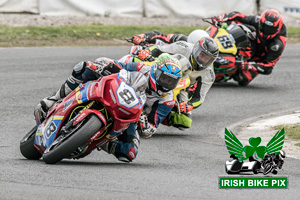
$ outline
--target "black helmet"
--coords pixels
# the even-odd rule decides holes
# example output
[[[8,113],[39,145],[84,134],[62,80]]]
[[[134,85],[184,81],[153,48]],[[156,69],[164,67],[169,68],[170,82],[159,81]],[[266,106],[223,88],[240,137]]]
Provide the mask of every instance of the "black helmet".
[[[286,155],[285,151],[281,150],[279,152],[279,158],[283,160],[286,156]]]
[[[197,71],[200,71],[208,67],[214,62],[217,57],[219,52],[219,48],[216,42],[212,38],[208,37],[204,37],[195,43],[192,52],[192,61],[194,61],[198,64],[192,63],[193,68]]]
[[[283,19],[279,12],[278,11],[273,9],[269,9],[269,10],[264,11],[261,15],[259,22],[259,34],[265,39],[271,39],[276,36],[276,35],[281,29],[283,25]]]

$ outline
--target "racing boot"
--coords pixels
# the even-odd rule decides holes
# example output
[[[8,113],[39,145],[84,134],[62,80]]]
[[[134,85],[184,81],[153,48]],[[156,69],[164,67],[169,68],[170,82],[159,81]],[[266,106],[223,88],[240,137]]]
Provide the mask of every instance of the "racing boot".
[[[58,100],[62,99],[68,95],[68,94],[72,92],[72,91],[69,86],[68,86],[66,82],[65,82],[57,92],[53,95],[45,98],[40,101],[41,107],[46,113]]]
[[[116,145],[117,145],[117,141],[113,141],[115,140],[111,141],[101,146],[101,150],[103,150],[109,154],[113,154],[114,156]]]
[[[109,154],[113,154],[119,161],[126,162],[131,162],[131,160],[130,160],[124,156],[117,155],[115,154],[116,146],[117,146],[119,142],[120,141],[116,139],[114,140],[109,142],[103,145],[102,145],[100,150],[103,150]]]
[[[64,83],[58,91],[53,95],[49,97],[47,97],[41,100],[39,104],[36,107],[34,111],[34,115],[37,122],[39,123],[43,122],[46,117],[48,111],[54,104],[56,102],[60,99],[64,98],[65,97],[72,91],[67,84],[68,83]]]

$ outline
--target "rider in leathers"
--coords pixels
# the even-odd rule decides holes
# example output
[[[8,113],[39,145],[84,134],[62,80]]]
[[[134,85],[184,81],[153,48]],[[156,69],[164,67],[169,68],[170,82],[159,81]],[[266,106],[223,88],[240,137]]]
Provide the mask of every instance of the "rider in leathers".
[[[222,14],[219,16],[212,17],[212,21],[215,23],[222,22],[232,23],[230,22],[240,23],[246,25],[256,33],[256,38],[253,40],[251,40],[251,47],[247,49],[244,53],[249,55],[250,59],[249,61],[254,61],[256,64],[251,64],[247,62],[241,63],[243,64],[242,68],[247,70],[243,70],[235,79],[239,82],[240,85],[247,85],[254,78],[259,74],[270,75],[275,65],[280,58],[283,51],[285,47],[286,41],[286,33],[287,35],[286,27],[280,14],[277,10],[271,9],[265,11],[259,16],[249,16],[235,11],[228,14]]]
[[[158,85],[152,83],[150,73],[151,67],[142,63],[123,63],[102,57],[97,59],[93,62],[89,61],[78,63],[73,69],[72,73],[58,91],[52,96],[44,98],[38,105],[35,112],[42,112],[44,116],[51,106],[57,101],[65,97],[81,83],[84,83],[91,80],[95,80],[104,75],[108,75],[114,73],[118,73],[121,69],[125,69],[129,71],[138,71],[144,74],[147,78],[148,83],[147,93],[146,95],[148,99],[156,99],[157,106],[151,107],[151,101],[147,100],[145,106],[150,106],[150,111],[156,113],[153,118],[149,117],[148,121],[152,121],[155,126],[151,126],[148,122],[144,122],[142,127],[145,134],[149,137],[155,132],[158,125],[172,109],[174,105],[173,95],[170,91],[176,87],[171,88],[168,92],[160,93],[160,90],[155,90],[151,87]],[[136,156],[138,152],[139,136],[136,132],[136,123],[131,123],[126,131],[117,139],[102,146],[101,149],[116,156],[120,161],[131,162]],[[180,69],[176,67],[179,72],[179,80],[181,76]]]
[[[155,57],[159,56],[163,52],[179,55],[178,61],[182,61],[179,56],[181,55],[186,58],[189,62],[184,61],[181,63],[183,75],[183,79],[187,75],[189,76],[191,81],[190,88],[184,91],[181,91],[180,96],[182,103],[179,104],[180,110],[183,113],[188,113],[192,110],[198,108],[204,101],[207,93],[211,87],[215,79],[215,75],[212,64],[218,54],[218,47],[216,43],[213,39],[205,37],[206,41],[210,41],[207,49],[205,49],[210,55],[213,58],[209,64],[209,66],[202,66],[196,62],[195,56],[196,58],[200,55],[193,55],[193,51],[198,45],[196,41],[195,45],[186,41],[188,37],[180,34],[168,34],[167,36],[157,31],[150,31],[143,34],[135,35],[132,37],[132,41],[136,44],[151,43],[156,43],[155,48],[151,47],[151,48],[139,51],[138,56],[141,59],[146,59],[151,56]],[[168,123],[174,123],[170,119]],[[189,127],[186,127],[183,125],[184,129]]]

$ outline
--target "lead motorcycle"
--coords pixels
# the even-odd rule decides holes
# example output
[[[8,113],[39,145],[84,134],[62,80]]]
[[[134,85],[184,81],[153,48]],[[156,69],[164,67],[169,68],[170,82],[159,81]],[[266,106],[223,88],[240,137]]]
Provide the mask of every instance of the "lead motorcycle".
[[[20,151],[25,158],[36,160],[42,157],[44,162],[48,164],[54,164],[65,158],[71,158],[78,159],[87,155],[96,148],[100,148],[103,145],[119,136],[128,127],[130,123],[138,121],[142,111],[145,100],[144,95],[138,95],[143,92],[147,85],[146,77],[138,72],[128,72],[122,69],[120,73],[102,77],[97,80],[81,84],[65,98],[53,105],[48,112],[45,120],[41,121],[41,116],[37,111],[36,116],[36,121],[37,125],[30,130],[20,142]]]
[[[219,47],[219,55],[214,63],[214,70],[216,77],[215,82],[226,82],[231,79],[236,79],[237,75],[244,69],[242,67],[244,62],[249,60],[251,56],[250,53],[250,40],[254,40],[256,37],[255,33],[252,27],[247,26],[240,24],[232,23],[228,25],[227,23],[220,24],[218,23],[215,24],[211,22],[211,18],[204,18],[203,21],[212,24],[206,30],[211,38],[213,38],[217,43]]]

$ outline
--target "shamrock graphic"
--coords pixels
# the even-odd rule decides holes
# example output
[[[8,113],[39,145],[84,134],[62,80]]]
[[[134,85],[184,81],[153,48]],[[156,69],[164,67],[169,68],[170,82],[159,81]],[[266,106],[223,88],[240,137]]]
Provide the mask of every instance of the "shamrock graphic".
[[[249,140],[250,147],[249,145],[243,147],[242,143],[236,138],[236,137],[233,133],[225,128],[225,143],[228,151],[231,156],[233,154],[241,161],[245,160],[252,156],[256,159],[260,158],[263,159],[266,153],[268,154],[272,153],[276,153],[278,154],[279,152],[283,147],[285,135],[284,134],[284,130],[283,128],[280,132],[279,130],[268,143],[266,146],[259,146],[261,142],[261,138],[259,137],[253,138],[252,136]]]

